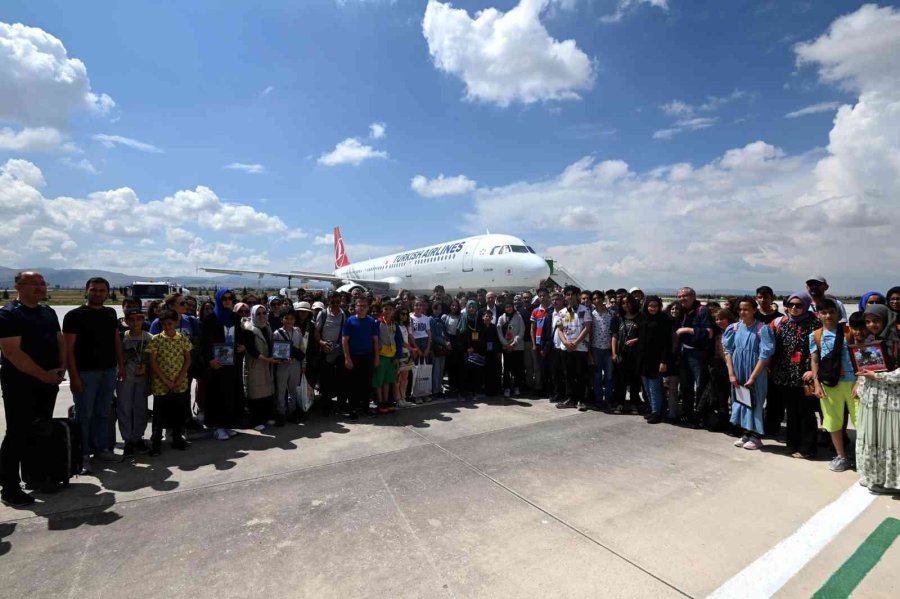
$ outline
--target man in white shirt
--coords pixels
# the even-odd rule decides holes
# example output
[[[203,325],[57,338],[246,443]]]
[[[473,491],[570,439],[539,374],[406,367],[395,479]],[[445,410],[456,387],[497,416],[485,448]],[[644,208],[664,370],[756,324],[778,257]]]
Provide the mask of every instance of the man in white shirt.
[[[591,338],[592,317],[590,308],[580,303],[580,289],[572,284],[564,289],[564,295],[567,306],[553,315],[556,326],[555,335],[559,342],[559,353],[562,357],[567,401],[556,404],[558,408],[577,408],[583,412],[587,409],[586,402],[589,342]]]

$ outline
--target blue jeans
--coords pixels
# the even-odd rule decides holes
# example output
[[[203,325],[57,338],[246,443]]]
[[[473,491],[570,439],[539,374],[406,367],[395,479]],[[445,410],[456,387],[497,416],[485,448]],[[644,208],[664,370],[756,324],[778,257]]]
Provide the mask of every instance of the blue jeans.
[[[652,413],[658,415],[662,416],[665,402],[665,395],[663,387],[663,377],[650,378],[645,376],[642,379],[644,388],[649,396],[649,400]]]
[[[593,383],[595,402],[600,405],[612,402],[614,381],[613,374],[613,366],[611,349],[603,349],[592,347],[591,350],[594,364]]]
[[[708,365],[708,353],[704,350],[682,348],[682,357],[680,369],[680,386],[683,404],[683,416],[690,421],[695,418],[695,402],[701,398],[709,380]]]
[[[82,392],[73,394],[75,406],[75,415],[81,429],[82,447],[82,454],[87,455],[108,450],[108,420],[116,385],[116,368],[100,370],[83,371],[79,373],[83,386]]]

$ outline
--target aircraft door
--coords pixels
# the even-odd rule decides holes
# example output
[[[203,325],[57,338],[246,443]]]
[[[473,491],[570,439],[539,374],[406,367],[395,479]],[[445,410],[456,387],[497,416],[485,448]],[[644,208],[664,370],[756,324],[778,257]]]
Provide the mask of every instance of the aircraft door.
[[[473,241],[466,243],[464,249],[462,272],[472,272],[474,269],[474,259],[479,246],[480,240],[473,240]]]

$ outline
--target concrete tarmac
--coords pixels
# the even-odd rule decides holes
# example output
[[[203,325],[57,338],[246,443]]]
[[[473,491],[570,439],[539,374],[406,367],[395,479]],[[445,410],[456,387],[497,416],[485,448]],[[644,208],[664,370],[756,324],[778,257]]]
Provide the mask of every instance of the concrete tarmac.
[[[243,433],[224,443],[202,436],[186,452],[166,448],[159,458],[140,457],[133,463],[97,464],[97,475],[74,478],[70,488],[22,511],[0,506],[0,596],[33,598],[69,596],[112,597],[149,592],[158,596],[229,597],[704,597],[793,532],[856,482],[855,472],[830,473],[826,461],[791,460],[775,442],[756,452],[735,448],[729,435],[645,423],[641,417],[561,410],[541,399],[503,403],[499,397],[482,403],[442,402],[350,423],[337,418],[314,417],[304,424]],[[810,597],[885,518],[900,517],[900,501],[882,496],[779,591],[781,597]],[[861,583],[853,597],[897,597],[900,573],[887,565],[900,547],[893,547]],[[56,407],[61,415],[71,403],[71,393],[63,387]]]

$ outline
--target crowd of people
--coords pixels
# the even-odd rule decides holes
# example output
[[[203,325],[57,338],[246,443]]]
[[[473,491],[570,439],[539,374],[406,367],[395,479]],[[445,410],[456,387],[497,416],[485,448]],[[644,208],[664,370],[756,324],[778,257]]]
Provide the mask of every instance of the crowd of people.
[[[371,418],[434,400],[482,401],[491,396],[506,402],[521,396],[547,398],[560,409],[643,415],[649,425],[662,423],[730,432],[738,449],[759,450],[765,438],[784,438],[789,456],[813,460],[821,451],[820,423],[835,454],[828,467],[839,472],[855,466],[863,484],[875,493],[900,493],[900,287],[865,294],[852,314],[830,294],[824,276],[810,277],[804,290],[790,295],[780,312],[772,288],[761,285],[754,295],[701,303],[692,287],[682,287],[670,304],[637,288],[588,291],[573,287],[540,287],[533,293],[460,292],[453,298],[438,285],[431,296],[376,296],[358,288],[351,293],[298,291],[298,298],[261,297],[220,288],[208,302],[175,293],[143,310],[137,298],[124,298],[122,319],[106,304],[110,285],[101,277],[90,278],[85,285],[86,303],[66,314],[61,327],[55,311],[44,303],[46,283],[41,273],[28,271],[16,274],[17,299],[0,310],[0,374],[7,429],[0,451],[3,503],[21,508],[35,502],[27,491],[56,492],[61,484],[50,473],[46,423],[52,418],[59,386],[69,377],[81,450],[80,474],[90,475],[97,462],[131,459],[137,454],[161,455],[166,437],[172,450],[188,449],[187,428],[208,429],[216,441],[229,441],[240,429],[291,426],[312,417]],[[855,450],[846,432],[849,421],[857,427]],[[116,453],[116,423],[125,445]]]

